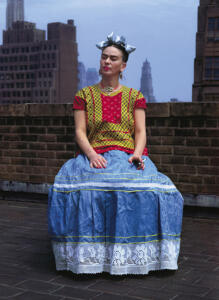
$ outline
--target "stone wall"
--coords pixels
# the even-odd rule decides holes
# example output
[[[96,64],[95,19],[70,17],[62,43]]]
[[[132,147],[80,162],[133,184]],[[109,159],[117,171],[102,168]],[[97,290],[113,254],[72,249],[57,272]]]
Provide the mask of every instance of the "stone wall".
[[[147,110],[147,134],[149,154],[160,171],[170,176],[181,192],[198,201],[197,195],[206,195],[205,200],[210,195],[218,199],[219,193],[219,103],[150,103]],[[25,104],[23,105],[6,105],[0,107],[0,156],[0,187],[10,190],[9,183],[35,185],[52,183],[55,175],[62,164],[68,159],[74,156],[75,147],[74,138],[74,124],[71,104],[52,105],[48,104]]]

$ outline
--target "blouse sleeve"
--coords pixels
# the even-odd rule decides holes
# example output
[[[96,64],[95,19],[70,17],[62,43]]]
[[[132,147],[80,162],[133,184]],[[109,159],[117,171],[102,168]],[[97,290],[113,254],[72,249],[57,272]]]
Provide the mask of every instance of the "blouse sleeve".
[[[139,108],[146,109],[147,105],[146,107],[146,100],[141,92],[139,92],[137,96],[135,101],[134,108]]]
[[[79,91],[75,96],[74,100],[73,101],[73,110],[86,110],[86,100],[84,99],[84,95],[82,91]]]

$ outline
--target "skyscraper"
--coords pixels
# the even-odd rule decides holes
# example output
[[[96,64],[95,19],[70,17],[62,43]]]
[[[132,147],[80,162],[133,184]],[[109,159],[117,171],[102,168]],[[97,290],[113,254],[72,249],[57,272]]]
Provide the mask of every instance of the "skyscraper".
[[[57,22],[48,24],[47,35],[46,41],[46,31],[38,29],[34,23],[19,21],[13,22],[12,28],[3,32],[3,45],[0,45],[0,104],[41,103],[71,103],[74,95],[77,91],[78,79],[78,55],[76,37],[76,28],[73,20],[68,20],[67,24]]]
[[[79,90],[87,86],[86,74],[86,70],[84,64],[82,62],[78,62],[78,90]]]
[[[12,23],[16,21],[24,21],[24,0],[7,0],[6,17],[6,26],[7,30],[12,28]]]
[[[155,98],[153,94],[152,79],[151,71],[151,67],[149,62],[146,58],[146,60],[143,64],[142,68],[141,83],[140,91],[142,92],[148,103],[149,102],[156,102]]]
[[[97,70],[94,68],[88,68],[86,74],[86,78],[87,84],[88,86],[93,85],[97,83],[99,79],[99,76]]]
[[[192,101],[195,102],[219,102],[219,0],[201,0],[198,9],[198,28],[196,36],[196,56],[194,64],[194,79]]]

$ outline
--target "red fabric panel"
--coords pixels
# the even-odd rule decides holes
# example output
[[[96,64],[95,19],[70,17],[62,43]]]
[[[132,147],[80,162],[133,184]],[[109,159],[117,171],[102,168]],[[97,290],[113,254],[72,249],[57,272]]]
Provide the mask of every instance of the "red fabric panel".
[[[113,123],[117,124],[121,123],[121,103],[122,93],[120,93],[114,96],[106,96],[102,94],[101,93],[102,107],[102,121],[105,122]]]
[[[73,109],[80,110],[85,110],[85,101],[81,98],[77,96],[75,96],[75,98],[73,102]]]
[[[135,108],[141,108],[146,109],[146,102],[145,98],[141,98],[141,99],[136,100],[134,107]]]

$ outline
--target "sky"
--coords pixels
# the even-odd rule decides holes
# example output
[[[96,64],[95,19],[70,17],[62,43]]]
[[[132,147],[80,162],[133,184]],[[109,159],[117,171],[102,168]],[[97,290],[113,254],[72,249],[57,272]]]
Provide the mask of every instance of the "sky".
[[[73,19],[77,29],[77,39],[79,54],[78,60],[83,62],[86,68],[94,67],[99,70],[100,51],[95,47],[96,43],[106,39],[107,35],[113,32],[117,35],[122,35],[126,37],[127,43],[136,47],[136,51],[130,54],[128,63],[124,74],[124,78],[121,83],[127,86],[140,89],[140,85],[141,71],[143,63],[146,59],[150,62],[152,70],[152,77],[154,93],[156,100],[160,102],[168,101],[172,98],[176,98],[181,101],[191,101],[194,69],[195,47],[195,43],[197,27],[197,9],[199,4],[199,0],[24,0],[25,4],[25,20],[36,23],[38,29],[46,29],[48,23],[55,22],[60,22],[67,23],[67,19]],[[2,31],[6,26],[6,0],[0,0],[0,44],[2,44]]]

